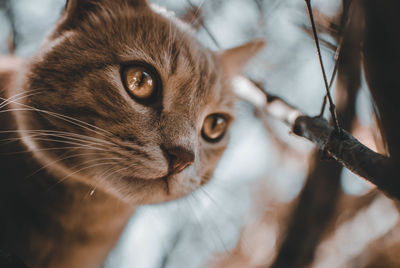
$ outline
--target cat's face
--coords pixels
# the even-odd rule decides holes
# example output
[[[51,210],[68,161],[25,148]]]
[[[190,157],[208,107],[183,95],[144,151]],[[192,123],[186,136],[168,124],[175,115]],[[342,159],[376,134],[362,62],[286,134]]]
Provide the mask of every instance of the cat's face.
[[[81,0],[70,0],[61,20],[38,56],[32,60],[27,77],[25,91],[37,92],[26,99],[25,104],[47,112],[27,112],[24,121],[26,130],[37,129],[43,130],[41,137],[28,132],[25,141],[36,144],[30,149],[36,150],[36,156],[46,160],[47,167],[61,173],[60,180],[82,180],[98,188],[108,191],[127,201],[137,204],[163,202],[186,195],[209,180],[228,142],[228,129],[234,117],[234,96],[231,90],[228,69],[221,57],[204,48],[177,23],[153,11],[144,1],[130,0],[103,0],[99,1]]]

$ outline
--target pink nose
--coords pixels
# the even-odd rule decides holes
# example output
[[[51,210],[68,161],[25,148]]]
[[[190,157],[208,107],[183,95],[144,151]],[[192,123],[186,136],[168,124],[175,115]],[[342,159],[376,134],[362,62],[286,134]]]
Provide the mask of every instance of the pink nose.
[[[172,174],[176,174],[180,172],[188,166],[194,163],[194,160],[195,156],[193,151],[191,151],[179,146],[174,146],[172,147],[166,147],[165,150],[168,155],[168,157],[170,160],[170,173]]]

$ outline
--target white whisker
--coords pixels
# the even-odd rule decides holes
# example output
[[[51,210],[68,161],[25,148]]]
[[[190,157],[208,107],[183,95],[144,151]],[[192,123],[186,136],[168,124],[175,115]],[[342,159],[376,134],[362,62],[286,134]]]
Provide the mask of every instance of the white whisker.
[[[84,144],[76,142],[64,140],[47,138],[42,138],[35,136],[27,136],[33,140],[40,141],[45,141],[49,142],[66,144],[80,146],[83,148],[87,148],[95,150],[103,151],[107,151],[107,148],[105,147],[97,147],[90,144]],[[11,138],[9,139],[4,139],[11,142],[20,140],[23,138]],[[30,150],[32,151],[36,151],[36,149],[34,150]]]
[[[59,184],[65,181],[72,176],[84,170],[86,170],[97,166],[108,165],[115,164],[115,162],[102,162],[104,163],[99,163],[88,166],[75,171],[65,176],[58,181],[51,187],[50,186],[49,190],[53,187],[54,187]],[[106,160],[103,158],[101,159],[96,159],[94,160],[101,161]],[[88,162],[90,162],[91,161],[87,161],[85,164]],[[91,162],[93,162],[92,160]]]
[[[102,136],[107,136],[104,134],[109,134],[113,135],[112,133],[108,131],[88,123],[68,116],[57,113],[44,110],[29,106],[24,104],[18,103],[20,105],[26,108],[14,108],[3,110],[0,111],[0,113],[10,112],[15,111],[30,111],[42,113],[46,114],[59,119],[64,120],[64,121],[80,127],[87,130],[95,133]],[[98,131],[94,130],[96,129],[100,131]]]
[[[100,148],[107,148],[106,144],[102,144],[97,142],[89,141],[83,139],[79,139],[74,137],[65,136],[65,135],[46,133],[38,133],[40,132],[30,135],[26,135],[24,136],[33,139],[39,137],[45,137],[40,139],[46,140],[45,139],[46,137],[50,137],[47,139],[50,139],[56,142],[65,142],[62,139],[68,140],[74,142],[79,142],[83,145],[89,146],[94,145],[100,146]],[[23,137],[17,137],[13,138],[8,138],[0,140],[0,142],[9,141],[17,141],[23,139]],[[97,148],[95,147],[94,147],[92,148]]]
[[[14,95],[7,99],[5,98],[0,97],[1,101],[2,100],[4,101],[0,103],[0,109],[6,106],[11,103],[13,103],[17,100],[19,100],[31,96],[42,93],[45,90],[41,89],[34,89],[36,90],[31,90],[19,93],[15,95]],[[33,93],[30,92],[34,92],[36,93]],[[32,94],[26,94],[29,93],[30,93]],[[35,91],[40,91],[38,92]]]
[[[225,243],[225,242],[221,236],[220,234],[220,230],[215,222],[211,220],[210,223],[212,224],[216,231],[213,231],[217,236],[220,241],[220,243],[224,249],[224,251],[229,252],[228,248]],[[200,200],[199,202],[197,195],[196,197],[196,192],[194,192],[190,194],[190,198],[191,197],[199,204],[201,204]]]
[[[59,137],[70,138],[70,136],[75,138],[78,140],[89,142],[90,141],[94,143],[96,142],[101,143],[105,145],[116,145],[116,144],[105,140],[94,137],[92,137],[85,135],[69,132],[64,131],[48,130],[8,130],[6,131],[0,131],[0,134],[13,133],[37,133],[43,135],[54,136]]]
[[[55,164],[65,160],[80,156],[95,155],[100,153],[98,152],[93,152],[89,153],[82,153],[66,156],[67,157],[57,159],[47,164],[36,170],[25,178],[25,179],[30,177],[36,174],[42,170]]]

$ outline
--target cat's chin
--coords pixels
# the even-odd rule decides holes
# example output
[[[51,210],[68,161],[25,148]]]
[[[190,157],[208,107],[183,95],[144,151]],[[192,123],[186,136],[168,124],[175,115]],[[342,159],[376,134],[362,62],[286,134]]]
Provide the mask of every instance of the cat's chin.
[[[180,198],[185,196],[191,193],[197,189],[201,186],[201,180],[200,176],[193,174],[194,172],[193,173],[189,175],[189,176],[184,173],[183,174],[181,173],[167,177],[165,180],[168,186],[168,194],[174,199]]]

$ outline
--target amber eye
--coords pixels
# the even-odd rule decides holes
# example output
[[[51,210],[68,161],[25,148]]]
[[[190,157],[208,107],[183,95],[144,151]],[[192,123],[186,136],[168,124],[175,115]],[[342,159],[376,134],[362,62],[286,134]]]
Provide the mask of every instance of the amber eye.
[[[144,66],[139,65],[137,66],[131,66],[126,68],[123,72],[123,81],[127,91],[134,99],[140,102],[153,100],[156,94],[157,88],[157,78],[153,71],[149,68]]]
[[[206,141],[211,142],[218,142],[224,135],[225,134],[228,127],[228,121],[227,117],[221,114],[212,114],[208,116],[205,118],[202,129],[202,136]]]

